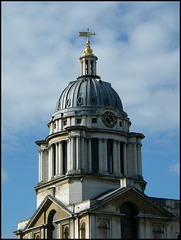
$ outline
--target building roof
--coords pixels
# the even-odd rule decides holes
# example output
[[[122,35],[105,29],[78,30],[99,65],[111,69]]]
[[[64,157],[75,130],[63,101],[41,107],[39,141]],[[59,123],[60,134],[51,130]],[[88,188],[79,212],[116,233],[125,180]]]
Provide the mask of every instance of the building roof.
[[[60,116],[61,113],[64,116],[68,115],[83,114],[96,113],[100,108],[107,107],[113,107],[119,111],[123,118],[127,118],[127,113],[123,111],[123,108],[121,100],[118,94],[112,87],[110,83],[101,80],[99,76],[95,75],[85,75],[81,76],[75,81],[70,82],[68,86],[64,89],[60,96],[57,103],[55,113],[51,116],[55,119]]]

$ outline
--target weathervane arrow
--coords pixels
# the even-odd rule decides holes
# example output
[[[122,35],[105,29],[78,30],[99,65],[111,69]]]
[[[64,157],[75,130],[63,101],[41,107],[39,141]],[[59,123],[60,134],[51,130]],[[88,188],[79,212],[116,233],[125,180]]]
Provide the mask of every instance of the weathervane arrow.
[[[87,32],[79,32],[79,37],[87,37],[88,38],[87,41],[89,41],[89,37],[92,35],[94,35],[95,37],[96,33],[91,33],[89,32],[89,28],[87,28]]]

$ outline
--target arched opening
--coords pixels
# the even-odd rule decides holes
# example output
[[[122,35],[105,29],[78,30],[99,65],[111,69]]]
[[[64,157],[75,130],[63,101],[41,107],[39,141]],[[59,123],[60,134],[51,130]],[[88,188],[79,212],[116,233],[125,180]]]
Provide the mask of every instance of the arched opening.
[[[86,237],[86,225],[84,221],[81,225],[80,232],[80,237],[81,239],[85,239]]]
[[[113,172],[113,140],[112,139],[108,139],[107,144],[107,155],[108,167],[108,171],[111,175]]]
[[[126,202],[121,205],[120,212],[122,216],[121,217],[121,238],[126,239],[137,239],[137,222],[135,217],[138,213],[138,209],[130,202]]]
[[[67,172],[67,142],[65,141],[62,142],[63,154],[63,174],[65,175]]]
[[[69,237],[69,226],[64,226],[63,231],[63,239],[68,239]]]
[[[163,232],[163,227],[156,224],[156,225],[153,226],[153,238],[156,239],[162,239],[163,237],[164,230]]]
[[[106,220],[100,219],[102,220],[99,220],[97,227],[98,228],[97,235],[98,233],[97,238],[105,239],[109,238],[109,226]]]
[[[50,239],[57,239],[57,224],[55,222],[57,219],[57,214],[55,210],[53,210],[49,213],[48,220],[47,234],[47,238]]]

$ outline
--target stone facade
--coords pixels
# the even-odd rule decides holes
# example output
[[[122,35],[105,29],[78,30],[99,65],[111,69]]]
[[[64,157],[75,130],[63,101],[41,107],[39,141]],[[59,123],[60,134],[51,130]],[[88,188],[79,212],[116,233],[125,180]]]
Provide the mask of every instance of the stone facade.
[[[178,238],[180,233],[179,224],[179,201],[168,199],[159,199],[147,197],[144,193],[146,183],[142,175],[142,160],[141,151],[143,134],[128,131],[131,123],[126,112],[124,112],[121,100],[119,96],[109,83],[105,82],[97,75],[96,66],[97,57],[93,55],[89,44],[89,51],[85,51],[81,58],[81,76],[69,84],[62,93],[57,103],[56,111],[52,115],[48,123],[49,134],[45,139],[35,142],[39,147],[39,180],[35,189],[37,197],[37,210],[31,218],[18,223],[18,230],[14,232],[19,238],[47,239],[58,238],[135,238]]]

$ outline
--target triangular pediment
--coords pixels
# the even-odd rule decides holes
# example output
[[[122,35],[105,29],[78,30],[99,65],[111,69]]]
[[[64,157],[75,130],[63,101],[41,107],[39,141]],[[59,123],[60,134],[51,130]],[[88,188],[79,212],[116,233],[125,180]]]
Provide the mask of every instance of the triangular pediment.
[[[134,187],[133,186],[129,186],[124,188],[119,188],[110,192],[104,194],[96,198],[97,201],[96,204],[92,205],[90,209],[91,212],[95,212],[115,214],[120,214],[120,208],[123,203],[128,202],[132,203],[138,211],[140,217],[144,215],[144,217],[153,217],[169,218],[173,218],[173,215],[165,209],[154,202],[147,196]]]
[[[24,230],[26,230],[30,228],[38,227],[39,226],[46,225],[48,221],[48,216],[51,211],[51,210],[55,210],[57,213],[57,220],[65,219],[70,217],[72,216],[72,212],[60,201],[56,198],[52,196],[49,195],[45,197],[45,198],[40,205],[34,214],[30,219],[27,225]]]

